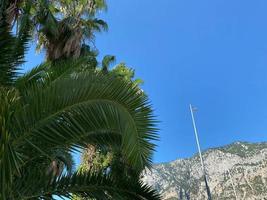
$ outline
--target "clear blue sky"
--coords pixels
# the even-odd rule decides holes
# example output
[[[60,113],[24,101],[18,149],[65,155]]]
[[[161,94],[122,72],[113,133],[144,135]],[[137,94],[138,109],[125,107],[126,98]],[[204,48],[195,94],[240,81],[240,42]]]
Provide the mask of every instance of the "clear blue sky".
[[[119,0],[109,1],[109,10],[103,16],[109,25],[109,32],[98,35],[96,41],[96,45],[100,52],[100,57],[106,54],[116,55],[118,62],[123,61],[136,70],[136,75],[145,81],[143,88],[148,93],[158,118],[161,122],[159,126],[160,140],[154,158],[155,162],[169,161],[177,158],[190,156],[196,152],[196,146],[189,111],[189,103],[196,105],[199,109],[196,115],[196,120],[199,131],[201,144],[203,149],[226,144],[236,141],[267,141],[267,5],[267,0],[245,0],[199,0],[135,0],[131,1]],[[26,66],[30,67],[40,62],[42,56],[36,56],[32,48],[28,56],[29,61]]]

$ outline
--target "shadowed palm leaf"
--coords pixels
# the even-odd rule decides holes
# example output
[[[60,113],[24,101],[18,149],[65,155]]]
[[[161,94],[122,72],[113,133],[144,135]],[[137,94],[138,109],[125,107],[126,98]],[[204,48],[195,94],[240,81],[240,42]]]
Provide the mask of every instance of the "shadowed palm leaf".
[[[60,197],[64,197],[71,198],[75,195],[79,195],[85,199],[90,199],[109,200],[113,199],[120,200],[160,200],[160,196],[152,189],[148,186],[139,181],[134,182],[127,180],[118,182],[107,175],[97,173],[93,173],[87,172],[86,174],[82,173],[75,173],[70,176],[62,176],[56,179],[53,178],[51,182],[47,182],[49,176],[39,176],[39,179],[34,183],[36,184],[26,187],[22,184],[27,184],[28,182],[23,183],[23,181],[20,181],[14,184],[14,188],[21,193],[13,193],[14,199],[56,199],[55,196]],[[32,177],[28,177],[26,178],[32,179]],[[35,174],[28,174],[31,176]]]
[[[6,20],[6,11],[4,8],[4,10],[0,15],[0,85],[9,85],[13,83],[18,74],[19,66],[21,64],[24,62],[24,55],[26,47],[26,44],[29,39],[29,32],[31,27],[29,24],[29,20],[25,17],[24,22],[27,26],[26,25],[24,29],[19,30],[18,34],[16,37],[11,34],[11,29],[10,25]],[[3,3],[2,6],[4,6]]]

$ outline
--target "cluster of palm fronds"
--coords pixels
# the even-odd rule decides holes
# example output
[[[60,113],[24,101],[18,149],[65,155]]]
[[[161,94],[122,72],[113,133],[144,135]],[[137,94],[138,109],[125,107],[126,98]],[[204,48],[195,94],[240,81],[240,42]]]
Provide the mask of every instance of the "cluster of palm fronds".
[[[61,21],[53,17],[61,14],[71,17],[78,18],[77,14],[94,16],[95,8],[105,8],[104,2],[95,0],[83,1],[75,1],[61,0],[57,1],[39,0],[29,0],[21,1],[1,0],[0,7],[0,199],[53,199],[57,196],[70,198],[74,195],[88,199],[125,199],[156,200],[161,198],[153,189],[139,181],[139,176],[144,168],[150,166],[154,145],[150,142],[157,138],[154,118],[147,97],[138,87],[135,83],[115,76],[102,70],[96,70],[95,63],[86,57],[79,57],[79,59],[71,59],[77,55],[70,44],[72,50],[66,50],[69,43],[74,44],[73,35],[68,36],[68,41],[59,39],[62,35],[59,28],[66,29],[60,25],[67,17],[63,17]],[[116,152],[116,164],[111,171],[85,171],[75,172],[73,168],[72,153],[86,148],[90,144]],[[45,37],[44,45],[47,49],[48,54],[53,54],[53,62],[46,62],[34,68],[26,74],[18,74],[19,68],[23,62],[25,51],[33,31],[37,26],[39,37]],[[62,48],[53,47],[56,52],[51,53],[48,46],[54,42]],[[58,52],[63,52],[68,60],[54,60],[63,56],[58,56]],[[49,24],[51,20],[55,22],[55,36],[50,32],[54,27]],[[75,4],[75,10],[69,10],[69,3]],[[77,26],[71,25],[73,32],[81,24],[77,21]],[[121,169],[126,169],[127,173],[118,174]],[[33,24],[34,18],[39,23]],[[15,34],[13,25],[17,26]],[[83,16],[82,20],[89,19]],[[73,19],[68,19],[71,24]],[[81,36],[87,36],[84,32]],[[83,2],[83,6],[78,6]],[[76,40],[81,42],[80,38]]]
[[[37,40],[37,51],[45,48],[48,61],[49,60],[54,60],[62,58],[67,58],[71,57],[76,58],[80,57],[82,46],[88,41],[94,41],[94,33],[97,32],[106,31],[108,27],[107,23],[104,21],[95,17],[96,13],[107,8],[104,0],[57,0],[53,1],[49,0],[1,0],[1,6],[3,11],[6,15],[6,22],[13,26],[16,25],[18,30],[26,27],[31,26],[31,33]]]

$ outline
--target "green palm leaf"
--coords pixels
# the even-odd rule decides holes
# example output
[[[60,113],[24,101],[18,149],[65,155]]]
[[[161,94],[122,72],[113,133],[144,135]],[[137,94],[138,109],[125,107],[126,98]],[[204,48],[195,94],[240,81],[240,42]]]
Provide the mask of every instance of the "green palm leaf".
[[[38,141],[46,140],[55,147],[65,144],[72,145],[77,143],[82,136],[84,144],[92,142],[101,144],[105,141],[109,142],[120,135],[121,148],[131,164],[135,165],[137,169],[141,170],[151,162],[151,156],[154,146],[149,141],[156,139],[154,121],[151,109],[147,102],[147,97],[134,85],[129,82],[121,80],[96,72],[85,72],[81,73],[72,73],[69,77],[63,76],[51,82],[47,87],[36,85],[21,99],[30,106],[25,106],[17,116],[17,122],[23,121],[23,124],[17,124],[18,132],[25,132],[13,142],[17,145],[23,145],[26,137],[34,146],[39,146]],[[97,135],[95,141],[91,140],[92,135]],[[78,146],[84,146],[81,142]],[[21,119],[27,120],[27,123]]]
[[[18,30],[18,35],[14,36],[13,34],[12,36],[10,24],[7,23],[6,18],[6,11],[5,9],[1,9],[0,16],[0,85],[4,86],[11,85],[17,77],[18,75],[19,66],[24,62],[24,54],[26,49],[27,51],[27,42],[28,42],[30,38],[30,34],[29,34],[31,27],[29,23],[29,18],[25,15],[23,18],[23,22],[26,26],[22,29]],[[3,6],[6,4],[4,3],[1,5]]]
[[[145,167],[150,166],[152,153],[154,149],[153,140],[157,139],[154,117],[146,96],[134,83],[115,77],[111,74],[105,74],[97,70],[93,70],[86,60],[79,60],[43,64],[21,77],[15,82],[13,92],[9,89],[3,89],[1,99],[1,105],[6,104],[0,114],[2,120],[0,125],[4,131],[1,137],[1,150],[0,174],[1,182],[6,187],[2,187],[1,198],[12,195],[18,188],[22,188],[15,198],[36,195],[51,196],[51,183],[52,177],[64,177],[72,180],[71,159],[70,153],[85,148],[89,144],[111,148],[121,153],[122,165],[130,166],[138,175]],[[67,196],[71,194],[86,195],[90,197],[91,189],[86,194],[86,188],[81,187],[80,193],[69,188],[63,191],[56,185],[56,190],[52,190],[53,194]],[[97,190],[95,194],[99,194],[103,200],[102,194],[106,195],[108,190],[109,197],[104,197],[107,199],[111,198],[120,199],[117,192],[112,193],[111,189],[103,187],[102,193]],[[129,176],[121,179],[111,175],[110,179],[122,182],[128,180]],[[133,194],[119,192],[127,199],[131,199]],[[122,189],[125,184],[116,183],[118,189]],[[147,189],[139,184],[140,193]],[[46,178],[48,172],[54,175],[50,178]],[[9,126],[4,126],[4,122],[8,122]],[[63,185],[62,181],[56,184]],[[40,189],[33,190],[35,186]]]
[[[25,187],[22,183],[24,181],[21,181],[15,185],[18,192],[14,193],[13,196],[16,199],[38,199],[40,198],[45,199],[47,198],[52,199],[56,199],[52,197],[61,197],[72,198],[73,196],[77,196],[84,197],[84,199],[109,200],[109,199],[128,200],[136,199],[137,200],[160,200],[160,197],[155,190],[152,189],[148,186],[139,181],[133,182],[129,182],[129,179],[122,182],[118,182],[110,177],[109,175],[105,175],[100,173],[75,173],[71,175],[67,175],[54,179],[50,175],[46,175],[42,176],[38,175],[38,179],[35,179],[31,176],[37,176],[36,172],[33,171],[32,175],[28,174],[31,180],[35,180],[35,184],[30,187]],[[51,180],[49,182],[46,180]]]

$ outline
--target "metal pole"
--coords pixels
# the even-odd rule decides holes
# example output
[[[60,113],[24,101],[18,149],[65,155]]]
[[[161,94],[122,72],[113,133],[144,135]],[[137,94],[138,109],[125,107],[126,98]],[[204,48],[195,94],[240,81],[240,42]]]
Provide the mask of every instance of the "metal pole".
[[[199,141],[198,134],[196,126],[194,117],[193,108],[191,104],[190,103],[190,108],[192,120],[195,136],[198,149],[200,159],[203,173],[205,184],[207,192],[208,200],[212,200],[209,186],[208,185],[207,179],[206,172],[204,164],[202,155],[200,146]]]

